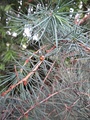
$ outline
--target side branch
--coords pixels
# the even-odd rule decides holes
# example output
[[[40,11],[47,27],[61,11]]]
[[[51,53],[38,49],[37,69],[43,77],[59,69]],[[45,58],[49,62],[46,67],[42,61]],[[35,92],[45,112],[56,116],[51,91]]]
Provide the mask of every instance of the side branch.
[[[15,84],[16,85],[11,85],[8,90],[7,90],[0,95],[3,96],[4,96],[16,87],[20,84],[28,80],[31,75],[33,75],[38,68],[42,63],[44,61],[39,61],[34,69],[24,78]]]
[[[53,93],[49,95],[44,99],[30,107],[24,114],[25,115],[20,116],[17,120],[19,120],[26,115],[32,110],[36,107],[40,105],[48,100],[52,97],[60,93],[60,92],[65,91],[71,88],[67,87],[65,88],[60,90]]]

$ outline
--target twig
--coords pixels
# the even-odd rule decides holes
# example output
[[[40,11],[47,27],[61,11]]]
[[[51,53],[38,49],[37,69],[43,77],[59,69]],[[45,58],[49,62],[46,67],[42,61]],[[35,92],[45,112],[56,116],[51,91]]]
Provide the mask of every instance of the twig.
[[[47,74],[43,81],[43,83],[45,83],[45,82],[47,79],[49,75],[52,70],[53,67],[55,63],[55,60],[52,65]],[[42,90],[44,85],[44,84],[40,87],[40,92]],[[39,93],[36,101],[39,99],[40,93]]]
[[[15,72],[17,77],[18,82],[19,80],[18,73],[16,67],[16,65],[14,65]]]
[[[33,75],[38,68],[42,63],[44,61],[39,61],[33,70],[24,78],[15,84],[16,85],[11,85],[8,90],[7,90],[1,94],[1,96],[5,96],[5,95],[16,87],[20,84],[28,80],[31,75]]]
[[[44,84],[47,79],[50,73],[51,72],[54,65],[56,61],[54,61],[52,65],[47,74],[43,81]],[[42,85],[40,89],[42,90],[42,89],[44,85]]]
[[[85,46],[84,44],[79,42],[78,44],[85,49],[86,53],[87,51],[90,52],[90,47]]]
[[[44,99],[30,107],[24,114],[25,115],[20,116],[17,120],[19,120],[24,116],[27,114],[36,107],[50,99],[52,97],[65,90],[69,89],[69,87],[65,88],[56,92],[53,93],[48,96]]]
[[[55,49],[57,47],[55,45],[48,50],[46,50],[46,53],[48,53]]]
[[[90,99],[90,94],[82,92],[77,92],[77,94],[81,94],[89,97]]]
[[[86,14],[81,20],[77,20],[79,19],[79,16],[76,16],[75,19],[74,23],[77,25],[81,25],[85,22],[90,18],[90,14]]]
[[[23,68],[30,60],[33,56],[35,54],[36,54],[41,50],[45,48],[46,48],[46,44],[45,46],[41,46],[43,47],[41,48],[35,52],[28,58],[26,60],[24,64],[20,70],[21,74],[23,72]]]

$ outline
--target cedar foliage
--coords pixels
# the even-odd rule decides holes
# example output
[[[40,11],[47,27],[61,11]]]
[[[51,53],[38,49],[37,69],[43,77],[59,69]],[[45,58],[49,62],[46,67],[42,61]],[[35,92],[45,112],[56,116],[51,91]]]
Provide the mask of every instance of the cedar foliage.
[[[22,119],[31,120],[64,120],[90,120],[90,74],[89,76],[90,70],[90,28],[86,26],[90,19],[86,19],[85,23],[79,25],[74,23],[76,13],[80,14],[77,9],[80,1],[62,0],[23,0],[21,5],[20,0],[16,1],[8,0],[5,2],[1,1],[0,12],[0,39],[1,43],[0,48],[0,109],[0,119],[4,119],[11,120],[9,119],[18,120]],[[72,13],[72,18],[69,17],[70,13],[69,11],[74,2],[75,2],[74,8],[76,11]],[[81,20],[83,20],[84,16],[88,11],[82,11]],[[88,0],[82,2],[87,6]],[[26,34],[25,32],[25,28],[27,29]],[[12,33],[17,33],[16,35]],[[29,33],[27,36],[27,32]]]

